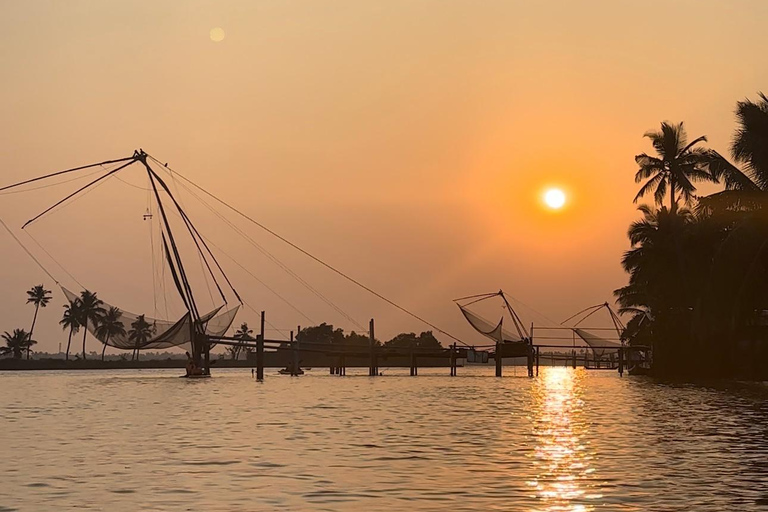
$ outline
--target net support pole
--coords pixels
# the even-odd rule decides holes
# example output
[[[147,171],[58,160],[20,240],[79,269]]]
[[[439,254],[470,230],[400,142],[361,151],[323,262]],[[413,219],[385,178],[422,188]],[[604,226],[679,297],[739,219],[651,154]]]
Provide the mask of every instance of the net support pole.
[[[502,377],[502,369],[503,363],[502,365],[501,347],[501,343],[497,342],[496,344],[495,363],[495,377]]]
[[[456,347],[456,343],[453,343],[450,348],[450,376],[456,376],[457,372],[457,364],[456,360],[457,358]]]
[[[409,354],[410,364],[410,376],[415,376],[417,375],[416,364],[416,356],[414,350],[413,343],[411,343]]]
[[[536,348],[535,363],[535,367],[536,369],[535,373],[537,377],[539,376],[540,356],[540,347],[537,346]]]
[[[257,370],[257,380],[263,381],[264,377],[264,351],[265,329],[265,313],[264,311],[261,312],[260,327],[260,333],[257,338],[256,356]]]

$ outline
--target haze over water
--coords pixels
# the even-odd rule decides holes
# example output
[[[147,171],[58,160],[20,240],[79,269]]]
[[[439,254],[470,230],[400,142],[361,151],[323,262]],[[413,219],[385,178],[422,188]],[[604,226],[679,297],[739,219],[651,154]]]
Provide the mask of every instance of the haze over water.
[[[0,510],[250,510],[432,511],[441,510],[599,511],[603,510],[694,511],[760,510],[768,477],[766,433],[768,392],[759,387],[712,388],[683,385],[664,385],[645,378],[620,378],[613,373],[543,367],[540,378],[526,379],[522,368],[508,368],[505,379],[492,378],[493,368],[459,368],[459,377],[448,378],[446,369],[422,369],[418,378],[403,376],[403,370],[386,370],[383,378],[329,376],[326,369],[316,369],[297,379],[269,373],[264,383],[254,383],[247,369],[216,371],[215,378],[203,382],[177,378],[178,371],[18,372],[0,374],[0,415],[3,425],[4,463],[0,472]]]

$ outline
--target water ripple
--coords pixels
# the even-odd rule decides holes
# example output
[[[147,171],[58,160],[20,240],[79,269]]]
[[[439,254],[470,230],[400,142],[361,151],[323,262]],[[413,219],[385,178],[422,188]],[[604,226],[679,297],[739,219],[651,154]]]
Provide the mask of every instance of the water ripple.
[[[350,511],[472,511],[517,510],[533,512],[647,511],[694,510],[698,512],[768,510],[768,387],[738,383],[692,385],[559,368],[543,368],[539,378],[493,378],[491,368],[465,368],[453,379],[442,369],[421,369],[419,378],[410,378],[397,369],[386,370],[386,377],[371,379],[361,373],[340,379],[320,370],[296,379],[268,373],[266,382],[255,386],[248,370],[217,370],[216,378],[195,383],[176,378],[176,371],[26,372],[0,374],[0,415],[3,425],[5,461],[0,471],[0,511],[65,509],[258,511],[263,510]]]

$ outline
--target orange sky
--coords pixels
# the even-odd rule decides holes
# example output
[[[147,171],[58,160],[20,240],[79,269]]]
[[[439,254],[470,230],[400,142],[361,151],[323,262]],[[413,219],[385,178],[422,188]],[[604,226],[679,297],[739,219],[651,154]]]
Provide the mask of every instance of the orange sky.
[[[169,2],[3,2],[0,6],[0,89],[0,181],[5,184],[74,165],[126,155],[140,146],[289,238],[390,297],[470,341],[474,339],[450,299],[501,288],[558,321],[585,306],[611,299],[611,291],[626,282],[618,260],[627,246],[625,231],[635,214],[634,154],[651,149],[641,135],[663,120],[685,121],[691,135],[708,134],[711,146],[725,153],[734,127],[734,102],[767,87],[768,71],[764,57],[768,4],[762,0],[570,1],[263,1]],[[146,192],[113,181],[30,230],[83,283],[107,300],[137,312],[148,310],[152,295],[150,240],[141,219],[146,207]],[[363,325],[374,315],[381,338],[424,327],[249,228],[249,233]],[[198,227],[314,321],[330,321],[347,329],[354,326],[237,238],[188,197]],[[0,232],[0,331],[29,325],[33,309],[24,304],[25,290],[39,282],[55,287],[6,235]],[[280,328],[309,322],[222,257],[245,299]],[[0,217],[16,228],[78,183],[0,198]],[[55,350],[63,337],[56,326],[64,297],[57,291],[55,303],[40,318],[40,350]],[[556,215],[540,207],[540,193],[550,183],[568,191],[570,204]],[[139,172],[124,178],[137,186],[147,186]],[[213,43],[209,31],[221,26],[225,39]],[[242,318],[256,324],[255,314],[247,310]]]

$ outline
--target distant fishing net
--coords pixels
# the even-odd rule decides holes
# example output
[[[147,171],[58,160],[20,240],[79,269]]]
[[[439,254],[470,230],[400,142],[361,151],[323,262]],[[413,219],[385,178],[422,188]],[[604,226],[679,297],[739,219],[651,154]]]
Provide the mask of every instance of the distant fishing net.
[[[596,357],[601,358],[606,355],[610,356],[618,353],[618,349],[622,346],[621,344],[596,335],[580,328],[573,328],[573,332],[577,335],[592,349],[593,353]]]
[[[497,342],[519,342],[523,339],[518,335],[503,329],[503,318],[496,324],[495,324],[471,311],[464,306],[458,305],[465,318],[476,331],[485,336]]]
[[[137,339],[135,332],[141,328],[138,315],[120,309],[121,314],[119,320],[123,327],[125,333],[106,336],[98,335],[98,325],[88,322],[87,331],[104,344],[116,348],[125,350],[142,349],[160,349],[191,345],[191,316],[188,312],[176,322],[152,318],[144,315],[144,320],[149,327],[145,325],[146,339],[142,336]],[[204,328],[204,332],[210,336],[223,336],[230,328],[241,306],[222,312],[223,305],[202,316],[199,321]],[[62,291],[71,304],[79,297],[62,286]],[[103,303],[102,308],[109,310],[111,304]]]

